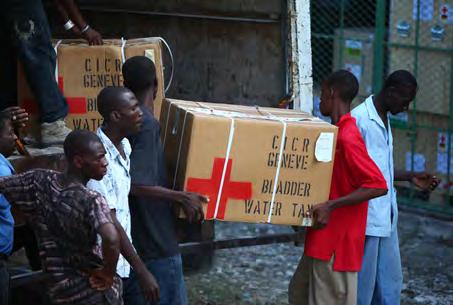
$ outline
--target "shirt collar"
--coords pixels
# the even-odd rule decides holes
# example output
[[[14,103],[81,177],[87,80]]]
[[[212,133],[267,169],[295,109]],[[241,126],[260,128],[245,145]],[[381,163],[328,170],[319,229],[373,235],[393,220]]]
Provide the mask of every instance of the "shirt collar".
[[[119,160],[119,162],[126,166],[127,165],[122,163],[127,163],[127,160],[124,159],[116,147],[110,139],[103,131],[101,127],[99,127],[97,131],[97,135],[101,138],[102,143],[103,143],[106,150],[109,154],[110,155],[112,160],[117,159]],[[127,157],[126,144],[127,140],[125,137],[121,142],[123,149],[126,154],[126,159]]]
[[[366,99],[365,103],[368,114],[369,119],[373,120],[379,125],[383,128],[386,129],[384,123],[379,115],[375,106],[373,102],[373,94]],[[387,114],[387,118],[388,120],[388,116]]]

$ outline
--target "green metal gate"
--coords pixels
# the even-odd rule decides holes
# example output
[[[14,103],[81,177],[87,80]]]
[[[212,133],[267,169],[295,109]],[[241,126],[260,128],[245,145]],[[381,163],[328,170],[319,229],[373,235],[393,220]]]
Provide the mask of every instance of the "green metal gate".
[[[410,70],[417,78],[419,85],[417,96],[408,113],[392,117],[395,168],[413,171],[426,171],[435,174],[443,180],[440,187],[431,194],[422,192],[405,183],[397,183],[399,204],[441,213],[447,216],[453,216],[453,143],[453,74],[453,1],[429,0],[311,0],[314,93],[316,98],[314,108],[316,113],[319,94],[320,82],[332,71],[341,68],[346,68],[355,74],[360,83],[359,95],[354,104],[360,103],[368,96],[381,88],[386,75],[398,69]]]

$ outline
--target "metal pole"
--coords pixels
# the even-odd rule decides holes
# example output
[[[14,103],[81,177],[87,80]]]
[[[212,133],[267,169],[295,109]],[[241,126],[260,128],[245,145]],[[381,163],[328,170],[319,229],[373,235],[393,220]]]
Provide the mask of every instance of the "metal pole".
[[[338,67],[336,67],[336,69],[340,69],[344,68],[344,61],[343,63],[344,55],[344,47],[345,49],[344,41],[345,43],[344,34],[344,26],[345,6],[345,0],[341,0],[340,10],[340,14],[339,27],[340,27],[339,34],[339,54]]]
[[[377,0],[376,9],[375,26],[374,49],[373,74],[373,92],[377,93],[381,90],[383,81],[384,71],[384,46],[385,34],[386,24],[385,26],[386,16],[385,12],[386,10],[386,0]]]

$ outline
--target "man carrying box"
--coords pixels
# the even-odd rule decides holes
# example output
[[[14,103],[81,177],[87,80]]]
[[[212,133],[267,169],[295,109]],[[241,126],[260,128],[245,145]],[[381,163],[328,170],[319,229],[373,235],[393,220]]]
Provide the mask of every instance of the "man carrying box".
[[[306,236],[304,254],[290,283],[289,292],[289,300],[291,305],[323,305],[328,304],[343,305],[355,305],[357,297],[357,274],[361,266],[365,236],[365,230],[368,204],[368,200],[387,194],[387,186],[384,178],[379,170],[367,153],[364,141],[356,125],[355,119],[350,116],[350,106],[358,91],[358,82],[352,73],[345,70],[340,70],[330,75],[322,86],[320,109],[322,114],[330,117],[332,121],[339,129],[331,184],[330,199],[326,202],[316,205],[312,212],[317,228],[308,228]]]
[[[0,5],[0,39],[2,43],[0,50],[0,111],[17,103],[17,58],[22,65],[28,83],[37,102],[40,114],[41,132],[41,144],[45,146],[56,144],[62,144],[66,136],[70,131],[66,126],[64,119],[68,113],[68,106],[58,87],[55,76],[56,55],[51,42],[51,35],[45,11],[41,0],[1,0]],[[101,35],[95,31],[85,22],[73,0],[60,0],[55,2],[62,16],[66,20],[65,29],[73,31],[85,39],[91,44],[102,44]],[[69,17],[73,19],[75,24],[71,21]]]
[[[393,139],[389,119],[389,113],[394,115],[406,111],[416,95],[417,89],[417,82],[415,78],[409,71],[399,70],[392,73],[386,80],[383,88],[379,94],[371,96],[352,111],[352,115],[356,118],[358,127],[363,137],[370,156],[382,172],[387,182],[389,192],[384,196],[371,200],[369,205],[366,229],[365,250],[362,268],[359,274],[358,299],[358,305],[383,304],[399,304],[402,285],[402,273],[397,228],[397,222],[398,212],[396,198],[396,192],[393,186],[394,181],[407,181],[424,190],[434,190],[439,183],[438,179],[426,173],[408,173],[394,170],[393,161]]]
[[[129,137],[132,146],[131,161],[131,172],[132,184],[130,205],[132,220],[132,233],[134,244],[139,254],[145,262],[149,271],[156,277],[160,288],[160,305],[187,305],[187,297],[184,282],[181,258],[178,247],[175,224],[175,215],[172,208],[172,204],[177,204],[183,209],[189,221],[203,219],[202,203],[207,201],[205,197],[198,194],[172,190],[167,188],[167,173],[163,148],[160,138],[160,125],[148,107],[153,105],[157,90],[157,82],[155,66],[149,58],[142,56],[137,56],[129,59],[125,62],[122,69],[125,86],[133,91],[139,101],[144,118],[142,127],[138,133]],[[139,293],[134,273],[131,277],[134,286],[125,298],[125,305],[143,305],[148,304]]]

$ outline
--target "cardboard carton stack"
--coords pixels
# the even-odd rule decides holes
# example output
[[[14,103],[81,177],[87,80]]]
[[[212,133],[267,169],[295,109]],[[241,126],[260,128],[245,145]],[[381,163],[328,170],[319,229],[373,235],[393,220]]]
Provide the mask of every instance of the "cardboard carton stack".
[[[102,123],[101,117],[97,110],[96,98],[99,92],[106,86],[122,86],[123,81],[121,71],[122,64],[125,59],[138,55],[143,55],[152,59],[155,63],[158,80],[158,91],[154,109],[156,115],[160,115],[160,107],[164,94],[164,85],[161,44],[159,38],[144,38],[124,41],[120,40],[104,40],[104,46],[88,46],[85,41],[75,40],[65,40],[54,43],[57,54],[57,63],[56,74],[60,88],[67,100],[69,107],[69,114],[65,121],[70,129],[87,129],[93,131]],[[19,66],[18,96],[20,105],[26,109],[31,115],[31,121],[27,132],[36,136],[39,131],[37,119],[39,110],[28,86],[21,68]]]
[[[326,201],[329,195],[335,148],[337,128],[305,113],[269,108],[258,108],[234,105],[201,103],[172,100],[165,100],[161,112],[162,137],[174,188],[206,194],[211,201],[204,207],[206,219],[215,219],[229,221],[294,225],[311,225],[311,218],[304,217],[314,204]]]

